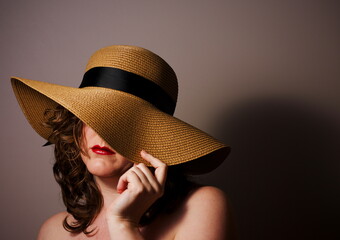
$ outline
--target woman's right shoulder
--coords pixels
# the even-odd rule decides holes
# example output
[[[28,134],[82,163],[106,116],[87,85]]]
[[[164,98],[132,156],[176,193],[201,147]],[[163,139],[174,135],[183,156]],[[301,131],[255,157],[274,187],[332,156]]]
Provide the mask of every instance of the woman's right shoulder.
[[[47,239],[51,240],[56,239],[64,239],[64,237],[70,236],[70,233],[65,230],[63,226],[63,222],[65,218],[69,215],[67,212],[61,212],[52,216],[45,221],[40,228],[37,240],[43,240]]]

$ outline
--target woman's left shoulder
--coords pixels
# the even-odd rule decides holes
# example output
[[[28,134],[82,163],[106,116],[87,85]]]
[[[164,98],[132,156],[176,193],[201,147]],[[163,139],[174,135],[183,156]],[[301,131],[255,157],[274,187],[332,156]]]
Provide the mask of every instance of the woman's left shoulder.
[[[216,187],[210,186],[203,186],[196,188],[189,194],[185,204],[189,214],[205,213],[211,215],[216,214],[225,216],[228,212],[230,208],[230,204],[227,196],[224,191]]]
[[[234,231],[231,217],[229,200],[224,192],[216,187],[208,186],[202,186],[191,191],[184,203],[184,215],[182,216],[182,220],[176,235],[180,239],[233,239],[230,234]]]
[[[210,186],[202,186],[195,188],[189,195],[187,201],[189,203],[193,203],[193,204],[207,201],[210,202],[212,201],[221,203],[222,204],[228,204],[228,199],[224,191],[216,187]]]

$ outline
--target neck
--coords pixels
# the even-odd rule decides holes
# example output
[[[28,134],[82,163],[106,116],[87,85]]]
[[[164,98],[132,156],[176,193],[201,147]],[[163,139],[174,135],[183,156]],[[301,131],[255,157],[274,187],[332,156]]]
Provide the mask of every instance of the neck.
[[[117,193],[117,186],[119,178],[120,177],[113,177],[107,178],[95,177],[95,181],[103,197],[104,202],[103,209],[104,210],[106,210],[109,205],[119,196],[119,193]]]

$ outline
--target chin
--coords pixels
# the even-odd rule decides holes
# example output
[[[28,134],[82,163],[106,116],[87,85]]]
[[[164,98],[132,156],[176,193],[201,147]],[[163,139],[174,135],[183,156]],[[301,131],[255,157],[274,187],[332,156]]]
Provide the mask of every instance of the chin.
[[[87,164],[87,168],[89,172],[93,175],[100,177],[107,177],[112,175],[116,175],[113,173],[118,169],[116,169],[111,166],[107,166],[107,164],[95,163],[91,162],[93,163]]]
[[[105,171],[101,171],[95,170],[97,171],[90,171],[91,174],[96,177],[103,178],[108,178],[118,176],[120,176],[120,174],[117,174],[113,172]]]
[[[116,161],[115,163],[103,161],[103,159],[92,159],[88,162],[87,162],[86,166],[89,172],[93,175],[99,177],[112,177],[117,176],[119,177],[133,165],[132,163],[130,164],[118,164]]]

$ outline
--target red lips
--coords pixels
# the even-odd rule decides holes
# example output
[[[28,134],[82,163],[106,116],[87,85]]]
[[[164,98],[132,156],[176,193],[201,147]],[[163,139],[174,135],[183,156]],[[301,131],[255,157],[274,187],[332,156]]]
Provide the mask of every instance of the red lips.
[[[95,153],[101,155],[112,155],[116,153],[114,152],[110,149],[106,147],[102,147],[98,145],[96,145],[92,147],[91,150]]]

